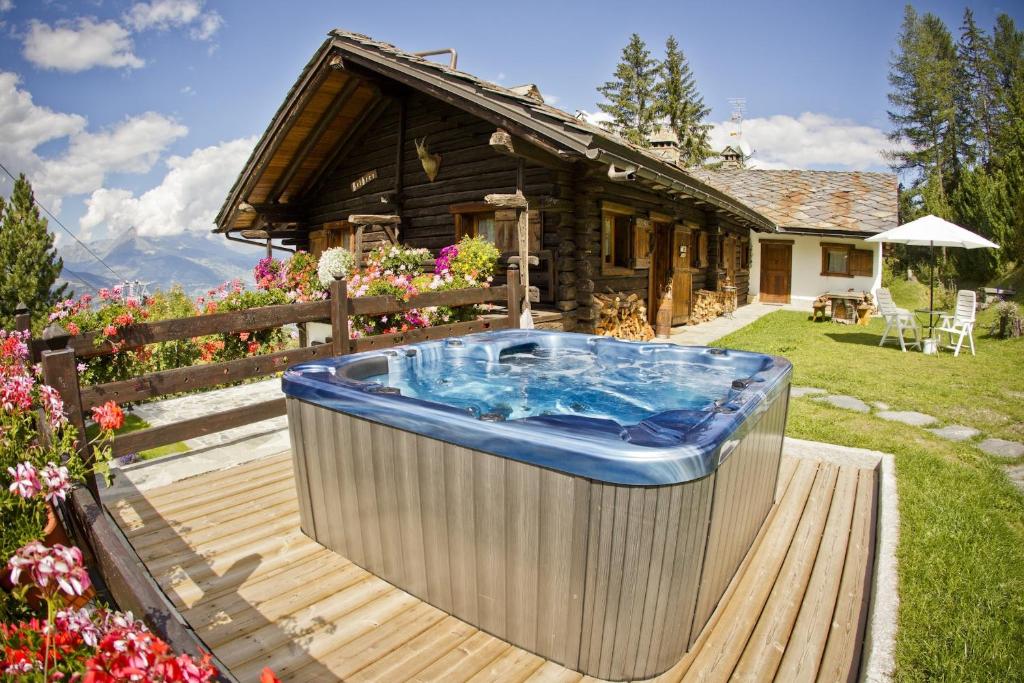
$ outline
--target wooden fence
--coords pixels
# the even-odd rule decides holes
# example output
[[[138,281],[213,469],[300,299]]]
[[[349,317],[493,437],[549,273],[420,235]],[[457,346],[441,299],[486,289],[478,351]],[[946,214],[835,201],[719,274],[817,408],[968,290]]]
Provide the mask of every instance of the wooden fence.
[[[330,320],[332,327],[332,342],[228,361],[158,371],[123,380],[84,386],[79,385],[77,360],[115,353],[112,345],[91,332],[70,337],[63,329],[48,328],[42,339],[31,340],[32,359],[42,363],[44,381],[58,390],[64,401],[67,418],[79,434],[79,451],[87,464],[93,459],[85,434],[85,420],[91,409],[111,400],[121,403],[196,390],[277,373],[296,363],[401,344],[519,326],[522,290],[516,268],[509,268],[506,286],[421,293],[403,302],[389,296],[348,298],[346,282],[340,279],[332,284],[330,300],[272,306],[131,325],[118,331],[118,348],[135,348],[149,344],[219,334],[263,330],[290,324]],[[279,398],[121,435],[113,439],[112,450],[115,457],[272,418],[285,414],[285,398]],[[496,302],[506,303],[508,315],[356,339],[349,339],[349,316],[357,315],[377,316],[437,306],[455,307]],[[98,502],[98,486],[93,476],[85,482]],[[17,325],[24,329],[28,319],[22,314]]]

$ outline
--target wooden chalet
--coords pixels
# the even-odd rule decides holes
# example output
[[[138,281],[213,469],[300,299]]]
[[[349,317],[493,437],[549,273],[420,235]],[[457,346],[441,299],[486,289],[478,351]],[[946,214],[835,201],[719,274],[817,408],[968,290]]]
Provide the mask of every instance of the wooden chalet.
[[[339,245],[362,250],[387,239],[436,251],[466,235],[484,235],[509,255],[517,253],[516,208],[485,203],[486,195],[522,193],[528,203],[530,272],[535,307],[557,313],[565,330],[592,331],[595,319],[594,294],[610,291],[641,294],[653,312],[670,277],[673,282],[673,325],[688,322],[693,291],[735,288],[739,304],[747,303],[751,231],[774,232],[772,220],[680,168],[655,151],[641,148],[543,102],[537,87],[505,88],[456,69],[454,50],[447,65],[358,34],[335,30],[315,53],[272,120],[218,214],[215,229],[229,238],[275,248],[296,247],[314,252]]]

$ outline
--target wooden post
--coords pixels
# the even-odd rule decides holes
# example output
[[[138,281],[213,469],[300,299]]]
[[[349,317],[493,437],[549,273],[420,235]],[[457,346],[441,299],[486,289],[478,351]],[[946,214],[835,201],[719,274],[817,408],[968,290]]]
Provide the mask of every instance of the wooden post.
[[[31,330],[31,315],[28,308],[25,303],[19,302],[16,307],[15,312],[14,325],[16,330],[22,332]]]
[[[519,280],[522,290],[526,295],[522,301],[523,310],[530,311],[529,288],[529,267],[531,260],[529,253],[529,209],[527,200],[521,191],[517,190],[515,194],[508,195],[498,194],[490,194],[485,196],[485,203],[496,208],[512,208],[516,210],[517,224]]]
[[[511,266],[507,270],[507,285],[508,297],[507,306],[510,328],[517,329],[521,327],[521,303],[523,299],[521,286],[518,275],[518,268]]]
[[[347,355],[350,349],[349,328],[349,303],[347,293],[347,281],[343,279],[335,279],[330,285],[331,307],[332,339],[334,355]]]
[[[93,454],[86,435],[85,421],[82,406],[75,353],[73,349],[67,348],[58,350],[45,350],[42,354],[43,381],[58,391],[64,403],[65,413],[71,426],[77,433],[77,451],[88,469],[94,465]],[[99,491],[95,476],[89,474],[86,478],[86,484],[95,499],[99,502]]]

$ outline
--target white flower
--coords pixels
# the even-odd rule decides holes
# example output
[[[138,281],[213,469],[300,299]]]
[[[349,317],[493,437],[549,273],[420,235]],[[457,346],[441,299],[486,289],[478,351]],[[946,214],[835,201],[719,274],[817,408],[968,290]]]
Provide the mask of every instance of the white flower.
[[[318,264],[318,277],[321,285],[328,288],[333,280],[339,278],[346,278],[353,271],[355,264],[355,257],[353,253],[341,247],[335,247],[324,251],[321,255]]]

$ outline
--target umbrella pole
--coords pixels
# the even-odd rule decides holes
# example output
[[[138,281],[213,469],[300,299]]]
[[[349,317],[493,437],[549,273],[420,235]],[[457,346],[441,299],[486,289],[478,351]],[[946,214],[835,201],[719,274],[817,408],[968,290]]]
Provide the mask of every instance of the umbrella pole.
[[[930,244],[931,267],[930,278],[930,294],[928,319],[929,323],[929,337],[931,337],[933,333],[934,292],[934,281],[935,259],[934,244],[933,240]]]

